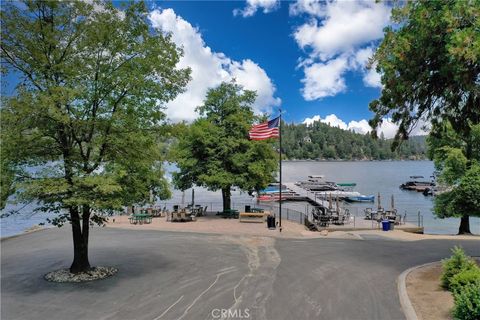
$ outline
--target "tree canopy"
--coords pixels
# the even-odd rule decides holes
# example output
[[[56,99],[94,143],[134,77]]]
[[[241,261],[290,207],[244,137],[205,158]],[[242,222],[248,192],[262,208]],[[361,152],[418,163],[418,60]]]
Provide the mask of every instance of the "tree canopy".
[[[70,271],[79,272],[90,268],[88,257],[88,230],[91,222],[104,223],[103,214],[133,203],[147,201],[150,191],[161,197],[168,196],[167,183],[163,176],[160,148],[162,142],[164,114],[162,110],[164,104],[181,92],[189,79],[189,70],[175,68],[182,53],[167,36],[150,29],[144,2],[131,2],[121,10],[108,3],[96,1],[88,2],[26,1],[22,3],[3,3],[1,13],[2,28],[1,56],[4,73],[13,73],[19,77],[19,83],[13,95],[3,99],[1,113],[2,156],[2,171],[14,172],[13,181],[22,200],[35,199],[40,201],[42,210],[56,211],[60,214],[53,222],[58,225],[71,221],[74,241],[74,260]],[[2,180],[2,198],[6,192]]]
[[[376,115],[369,123],[376,128],[385,117],[391,117],[393,121],[399,124],[397,139],[406,139],[414,126],[423,121],[430,122],[434,125],[448,119],[454,129],[465,137],[470,135],[469,126],[480,123],[480,85],[479,81],[480,69],[480,2],[476,0],[463,0],[459,1],[413,1],[401,2],[392,11],[392,19],[396,25],[385,28],[384,38],[370,63],[380,72],[383,88],[381,97],[371,102],[370,108]]]
[[[256,118],[253,113],[252,106],[256,97],[256,93],[245,89],[231,81],[208,91],[203,105],[196,108],[201,116],[189,126],[181,130],[178,143],[173,152],[180,172],[174,173],[174,183],[179,189],[184,190],[194,185],[203,186],[211,190],[222,190],[223,203],[224,209],[230,209],[230,188],[234,186],[246,191],[257,190],[267,186],[274,178],[277,167],[276,155],[272,141],[249,141],[248,132]]]
[[[450,122],[446,121],[435,126],[427,139],[429,156],[434,160],[435,166],[439,174],[437,180],[440,187],[439,193],[436,195],[434,203],[434,212],[439,218],[454,217],[462,217],[459,233],[470,233],[469,221],[463,217],[475,216],[480,216],[480,204],[479,200],[480,188],[480,124],[470,127],[471,136],[468,141],[471,145],[471,161],[467,157],[467,143],[463,140],[461,135],[455,132]]]
[[[480,158],[475,150],[477,142],[473,140],[480,121],[480,1],[476,0],[451,1],[416,1],[400,2],[392,9],[392,18],[395,25],[385,28],[385,37],[370,62],[381,75],[382,89],[381,97],[371,102],[370,109],[376,114],[370,122],[372,127],[377,127],[385,117],[390,117],[399,127],[396,137],[396,145],[400,139],[407,139],[412,129],[419,123],[425,122],[430,124],[435,139],[430,141],[431,156],[437,159],[435,164],[440,168],[442,180],[453,188],[451,192],[436,198],[436,211],[439,216],[462,214],[459,233],[469,233],[469,215],[478,211],[469,211],[445,200],[454,195],[460,198],[460,192],[468,192],[460,182],[468,180],[466,174],[475,175],[474,167]]]
[[[395,151],[391,151],[392,139],[373,139],[369,134],[360,134],[334,127],[317,121],[310,125],[300,124],[286,124],[282,125],[282,148],[285,154],[288,159],[331,159],[354,160],[375,160],[398,159],[426,159],[426,145],[424,136],[417,136],[402,144]]]

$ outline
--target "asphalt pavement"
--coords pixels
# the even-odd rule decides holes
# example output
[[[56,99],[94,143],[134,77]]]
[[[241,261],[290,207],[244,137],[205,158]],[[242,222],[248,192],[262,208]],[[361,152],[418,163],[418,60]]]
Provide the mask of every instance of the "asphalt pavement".
[[[119,268],[119,273],[108,279],[78,284],[61,284],[44,281],[43,275],[52,270],[68,267],[73,257],[71,233],[68,228],[44,230],[1,241],[1,319],[47,319],[51,320],[86,319],[271,319],[325,319],[370,320],[405,319],[398,298],[396,279],[401,272],[413,266],[442,259],[448,256],[453,245],[460,245],[471,255],[480,257],[480,241],[426,240],[412,242],[388,240],[381,237],[366,237],[362,240],[320,239],[279,239],[260,237],[244,237],[140,230],[127,230],[108,228],[94,228],[91,233],[90,248],[90,261],[92,265],[113,266]]]

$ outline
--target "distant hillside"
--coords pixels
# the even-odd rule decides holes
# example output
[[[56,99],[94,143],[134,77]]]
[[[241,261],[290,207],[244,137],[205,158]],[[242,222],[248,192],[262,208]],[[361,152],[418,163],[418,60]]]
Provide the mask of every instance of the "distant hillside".
[[[364,160],[410,159],[426,159],[426,147],[425,136],[415,136],[402,143],[398,150],[391,152],[391,144],[393,140],[379,138],[376,140],[368,135],[364,135],[341,129],[336,127],[332,127],[327,124],[316,122],[310,126],[302,124],[286,124],[282,125],[282,148],[285,154],[288,159],[321,159]]]

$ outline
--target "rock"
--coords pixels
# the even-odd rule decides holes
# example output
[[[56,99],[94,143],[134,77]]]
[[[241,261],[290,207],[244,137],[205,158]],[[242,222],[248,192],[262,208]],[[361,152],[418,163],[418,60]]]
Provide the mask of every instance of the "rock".
[[[118,269],[111,267],[94,267],[88,271],[75,274],[71,273],[69,269],[62,269],[47,273],[44,277],[47,281],[53,282],[66,283],[77,283],[81,282],[98,280],[106,278],[111,276],[118,272]]]

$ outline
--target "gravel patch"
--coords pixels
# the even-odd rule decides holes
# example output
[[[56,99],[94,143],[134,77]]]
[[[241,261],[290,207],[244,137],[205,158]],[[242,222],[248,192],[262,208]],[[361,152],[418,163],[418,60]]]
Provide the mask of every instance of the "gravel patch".
[[[65,283],[76,283],[90,281],[98,280],[107,278],[117,273],[118,269],[111,267],[103,267],[94,267],[88,271],[75,274],[70,272],[69,269],[62,269],[54,271],[48,273],[43,277],[48,281],[52,282]]]

